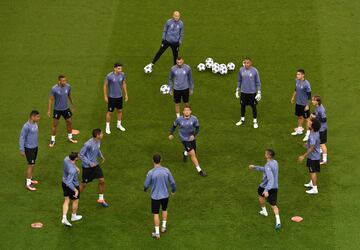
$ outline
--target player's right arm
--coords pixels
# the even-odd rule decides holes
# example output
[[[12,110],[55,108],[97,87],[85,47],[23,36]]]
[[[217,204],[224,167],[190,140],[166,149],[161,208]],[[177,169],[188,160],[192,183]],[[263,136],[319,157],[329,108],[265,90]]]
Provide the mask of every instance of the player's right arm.
[[[173,95],[173,83],[174,75],[172,69],[170,70],[169,79],[169,85],[168,83],[170,90],[170,95]]]
[[[241,88],[242,81],[241,68],[239,70],[238,77],[238,81],[236,90],[235,94],[236,98],[240,98],[239,92]]]
[[[144,185],[144,192],[145,190],[145,193],[151,184],[152,175],[151,177],[151,171],[149,171],[145,180]]]
[[[28,131],[26,126],[24,125],[21,131],[19,138],[19,143],[20,153],[22,156],[25,155],[25,139],[27,135]]]
[[[163,42],[166,38],[166,34],[168,29],[168,20],[165,24],[163,29],[162,40]]]
[[[108,102],[107,87],[107,79],[105,79],[104,82],[103,89],[104,95],[104,99],[107,104]]]
[[[295,103],[296,91],[296,80],[295,82],[295,88],[291,99],[291,103],[294,104]]]
[[[48,105],[48,109],[47,113],[48,117],[51,117],[51,110],[52,104],[54,101],[54,96],[52,95],[49,96]]]
[[[89,159],[86,154],[86,153],[88,149],[88,145],[86,142],[85,144],[81,150],[79,154],[79,156],[82,162],[87,166],[93,167],[94,165]]]
[[[171,193],[174,194],[175,194],[176,190],[176,184],[174,179],[170,171],[168,171],[168,180],[172,189],[171,188]]]
[[[174,135],[173,135],[175,131],[177,126],[178,126],[178,119],[176,119],[173,124],[170,130],[169,139],[170,140],[172,140],[174,137]]]

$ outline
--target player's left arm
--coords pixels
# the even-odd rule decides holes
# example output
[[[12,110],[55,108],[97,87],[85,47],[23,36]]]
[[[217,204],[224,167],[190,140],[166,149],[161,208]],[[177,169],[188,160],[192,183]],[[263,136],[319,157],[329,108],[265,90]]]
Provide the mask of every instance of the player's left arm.
[[[180,29],[179,46],[181,44],[184,36],[184,26],[183,23]]]
[[[309,149],[307,149],[306,153],[300,156],[299,156],[298,160],[301,162],[312,152],[314,151],[314,146],[316,145],[310,145]]]
[[[306,111],[310,109],[311,97],[312,96],[311,93],[311,88],[309,84],[306,89],[307,99],[308,97],[308,103],[305,107],[305,111]]]
[[[190,95],[192,95],[194,90],[194,83],[192,75],[192,71],[190,67],[189,66],[189,70],[187,75],[189,83],[190,91]]]
[[[268,181],[268,182],[264,190],[264,195],[266,191],[267,192],[273,187],[275,180],[274,181],[274,176],[271,170],[270,166],[265,166],[264,169],[264,171],[267,177]]]
[[[75,107],[72,97],[71,92],[71,88],[69,88],[68,97],[69,103],[70,101],[72,111],[74,112],[75,111]]]
[[[255,85],[257,90],[257,94],[255,98],[258,101],[262,100],[261,99],[261,84],[260,77],[258,71],[256,71],[255,78],[254,77],[255,83]]]
[[[28,132],[26,127],[24,125],[23,127],[20,134],[19,138],[19,142],[20,154],[23,155],[25,154],[25,139],[27,135]]]
[[[105,162],[105,158],[102,153],[100,149],[99,148],[98,157],[100,157],[102,159],[102,163],[104,163]]]
[[[173,124],[170,130],[169,139],[170,140],[172,140],[174,137],[174,133],[178,125],[177,119],[176,119]]]
[[[124,95],[125,101],[126,103],[128,100],[128,95],[126,82],[124,79],[122,82],[122,86],[124,93],[125,97]]]
[[[152,175],[151,177],[151,172],[149,171],[145,180],[144,185],[144,191],[146,192],[149,187],[151,183]]]
[[[170,171],[168,171],[168,180],[171,186],[172,190],[171,191],[173,195],[176,191],[176,184],[174,179]]]

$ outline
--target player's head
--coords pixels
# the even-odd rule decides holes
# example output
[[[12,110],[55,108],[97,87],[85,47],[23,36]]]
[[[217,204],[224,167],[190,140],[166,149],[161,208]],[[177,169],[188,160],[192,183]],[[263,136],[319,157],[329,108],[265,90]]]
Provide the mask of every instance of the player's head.
[[[314,131],[314,132],[318,132],[320,130],[321,126],[321,124],[319,120],[315,118],[311,118],[313,119],[309,119],[310,123],[310,129]]]
[[[58,82],[61,86],[65,86],[67,82],[67,81],[66,77],[63,75],[59,75],[58,78]]]
[[[189,105],[185,105],[183,110],[183,114],[185,117],[189,117],[190,116],[192,111],[190,106]]]
[[[299,80],[303,80],[305,77],[305,70],[303,69],[298,69],[297,71],[296,78]]]
[[[103,138],[103,134],[100,128],[95,128],[97,129],[93,129],[92,134],[92,135],[94,139],[98,139],[99,140]]]
[[[248,57],[247,57],[245,58],[244,58],[243,62],[243,66],[247,69],[251,67],[252,65],[252,59]]]
[[[321,97],[317,95],[314,95],[312,98],[312,103],[314,106],[318,106],[321,105]]]
[[[153,160],[154,164],[160,164],[161,160],[161,155],[158,153],[157,153],[153,155]]]
[[[184,63],[184,59],[180,56],[178,56],[176,60],[176,64],[179,66],[182,66]]]
[[[38,122],[40,120],[40,116],[39,111],[35,110],[33,110],[31,111],[29,116],[32,121],[34,122]]]
[[[79,153],[77,152],[72,152],[69,154],[69,158],[71,161],[75,161],[79,159]]]
[[[265,158],[268,159],[273,159],[275,155],[275,154],[274,150],[270,149],[266,149],[265,154]]]
[[[117,75],[118,74],[122,72],[122,66],[124,66],[120,63],[114,63],[114,71]]]
[[[178,11],[174,11],[172,15],[173,19],[176,21],[180,20],[180,12]]]

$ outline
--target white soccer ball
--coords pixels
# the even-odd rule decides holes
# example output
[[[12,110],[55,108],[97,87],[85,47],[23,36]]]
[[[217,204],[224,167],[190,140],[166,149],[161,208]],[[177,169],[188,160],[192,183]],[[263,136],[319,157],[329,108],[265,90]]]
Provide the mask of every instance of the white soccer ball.
[[[205,63],[206,68],[212,68],[214,61],[212,58],[206,58]]]
[[[215,62],[214,64],[213,62],[212,68],[212,72],[216,74],[217,73],[219,72],[220,68],[219,64]]]
[[[198,72],[199,71],[205,71],[206,67],[204,63],[201,63],[197,65]]]
[[[160,92],[163,94],[169,94],[170,93],[170,89],[169,85],[164,84],[164,86],[163,84],[160,88]]]
[[[227,65],[227,69],[230,71],[236,70],[235,69],[235,64],[231,62],[230,61]]]
[[[144,67],[144,72],[145,74],[149,74],[152,73],[152,67],[148,65]]]
[[[224,66],[220,66],[219,73],[222,75],[224,75],[228,73],[228,69],[227,69],[226,65],[222,65]]]

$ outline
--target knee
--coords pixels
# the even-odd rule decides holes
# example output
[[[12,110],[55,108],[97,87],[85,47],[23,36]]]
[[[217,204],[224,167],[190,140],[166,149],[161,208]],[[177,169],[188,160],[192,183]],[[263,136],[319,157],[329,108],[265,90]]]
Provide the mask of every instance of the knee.
[[[103,185],[104,183],[105,185],[105,179],[104,178],[100,178],[99,180],[99,184]]]

